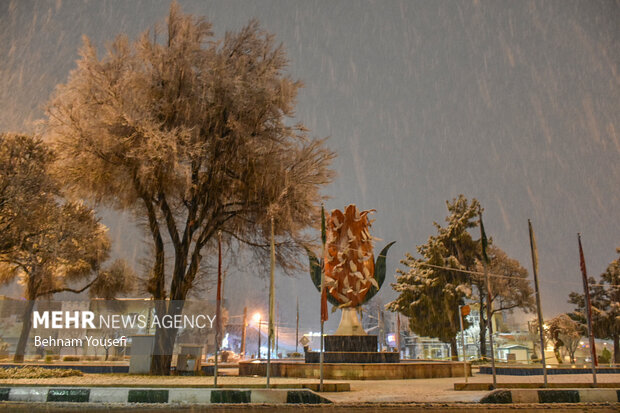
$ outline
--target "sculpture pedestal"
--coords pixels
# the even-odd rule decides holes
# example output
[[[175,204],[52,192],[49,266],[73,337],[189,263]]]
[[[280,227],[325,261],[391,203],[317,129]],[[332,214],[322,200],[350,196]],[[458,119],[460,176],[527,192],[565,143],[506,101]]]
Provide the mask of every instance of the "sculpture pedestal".
[[[367,334],[363,328],[359,318],[357,308],[344,308],[340,311],[342,311],[341,320],[338,328],[334,335],[339,336],[366,336]]]
[[[387,363],[400,363],[400,358],[397,352],[376,352],[324,352],[324,363],[341,363],[364,364]],[[305,355],[305,363],[320,363],[320,352],[307,352]]]
[[[373,335],[366,335],[362,336],[358,335],[333,335],[324,337],[324,350],[327,352],[377,352],[378,346],[378,337]]]

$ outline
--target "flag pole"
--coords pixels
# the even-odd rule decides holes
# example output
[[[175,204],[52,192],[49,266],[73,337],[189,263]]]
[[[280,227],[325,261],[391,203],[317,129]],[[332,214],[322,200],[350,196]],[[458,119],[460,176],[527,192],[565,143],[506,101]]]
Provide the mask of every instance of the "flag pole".
[[[544,387],[548,387],[548,381],[545,352],[544,335],[543,325],[544,325],[539,287],[538,272],[538,256],[536,240],[531,222],[528,218],[528,225],[530,240],[531,251],[536,300],[537,313],[539,328],[538,326],[539,331],[541,351],[541,357],[544,380]]]
[[[593,386],[596,387],[597,385],[596,366],[597,368],[596,351],[594,337],[593,333],[591,301],[588,282],[587,272],[584,254],[583,252],[580,233],[578,233],[578,239],[580,258],[580,264],[582,275],[585,300],[587,315],[587,322],[590,346],[591,360],[593,379]]]
[[[242,359],[245,359],[246,351],[246,346],[247,324],[247,306],[244,306],[242,332],[241,344],[240,355]]]
[[[274,219],[272,215],[271,220],[271,242],[270,277],[269,302],[269,311],[268,334],[268,354],[266,376],[267,388],[270,388],[270,378],[271,356],[271,348],[274,335],[274,315],[275,293],[275,260]]]
[[[324,323],[326,316],[326,304],[324,296],[326,294],[325,287],[325,251],[326,239],[325,216],[324,206],[322,202],[321,207],[321,238],[322,242],[321,279],[321,308],[320,315],[321,319],[320,332],[320,376],[319,391],[323,393],[324,387]]]
[[[459,305],[459,318],[461,333],[461,343],[463,355],[463,366],[465,381],[467,384],[468,380],[467,368],[466,357],[465,346],[464,333],[463,322],[462,305]]]
[[[299,335],[299,299],[297,296],[296,315],[296,342],[295,340],[296,345],[295,352],[298,353]]]
[[[493,338],[492,313],[492,296],[488,273],[488,257],[486,253],[486,249],[488,241],[485,233],[482,218],[482,211],[480,208],[479,212],[480,222],[483,263],[485,283],[487,292],[487,320],[489,331],[489,340],[491,351],[491,358],[493,382],[494,390],[497,386],[496,370],[495,361]]]
[[[401,349],[400,351],[401,348],[400,343],[401,345],[400,338],[401,326],[400,313],[397,313],[397,326],[396,331],[397,329],[396,338],[396,342],[397,350],[399,354],[399,358],[400,357]]]
[[[217,284],[216,307],[216,321],[215,344],[214,371],[214,386],[217,387],[218,375],[218,359],[220,342],[221,310],[221,297],[222,275],[222,261],[221,238],[221,231],[218,231],[218,273]]]

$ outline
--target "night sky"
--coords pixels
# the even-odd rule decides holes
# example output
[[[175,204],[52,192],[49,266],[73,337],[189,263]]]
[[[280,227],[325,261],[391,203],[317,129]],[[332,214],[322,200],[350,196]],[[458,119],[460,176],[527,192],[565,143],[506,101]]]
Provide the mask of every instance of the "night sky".
[[[388,302],[395,296],[389,285],[400,259],[435,232],[432,221],[442,223],[447,213],[444,202],[461,194],[477,198],[485,209],[485,229],[494,242],[531,272],[527,219],[532,219],[538,241],[544,317],[571,309],[566,302],[569,291],[582,291],[576,234],[581,231],[589,274],[597,277],[615,257],[620,243],[620,1],[605,1],[307,1],[256,1],[181,1],[184,12],[208,16],[219,38],[225,31],[239,29],[253,16],[285,46],[290,60],[290,73],[305,84],[299,95],[296,117],[317,137],[329,137],[328,146],[339,154],[332,167],[338,172],[334,183],[325,189],[327,210],[354,203],[363,209],[377,209],[372,234],[383,239],[377,248],[392,240],[398,241],[389,254],[386,284],[373,301]],[[133,38],[166,17],[169,1],[0,1],[0,131],[33,132],[55,85],[66,81],[69,71],[74,67],[82,35],[89,36],[99,48],[123,31]],[[277,296],[284,323],[294,326],[295,298],[299,296],[304,330],[318,329],[318,296],[306,273],[291,279],[278,274]],[[267,282],[247,266],[227,270],[226,293],[233,315],[241,312],[244,305],[267,312]],[[114,250],[136,264],[142,250],[142,237],[131,229],[131,217],[102,210],[103,221],[111,228]],[[335,329],[339,316],[333,315],[327,329]]]

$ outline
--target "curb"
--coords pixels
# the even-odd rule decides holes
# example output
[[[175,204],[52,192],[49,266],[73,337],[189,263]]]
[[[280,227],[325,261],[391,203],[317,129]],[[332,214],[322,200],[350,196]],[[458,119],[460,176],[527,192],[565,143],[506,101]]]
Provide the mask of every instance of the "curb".
[[[582,388],[615,389],[620,388],[620,382],[609,382],[599,383],[595,386],[591,383],[549,383],[545,386],[543,383],[527,382],[515,382],[497,383],[495,387],[490,383],[478,383],[472,382],[466,383],[460,382],[462,383],[454,383],[454,391],[490,391],[496,389],[578,389]]]
[[[217,388],[212,384],[191,384],[189,388],[187,384],[170,383],[164,384],[148,384],[140,383],[136,384],[124,383],[120,385],[107,383],[101,384],[94,383],[92,384],[56,384],[10,383],[0,383],[0,392],[3,384],[13,387],[69,388],[108,388],[151,389],[175,389],[179,388],[208,389],[214,390],[221,389],[266,389],[265,384],[251,383],[242,383],[218,384]],[[272,383],[269,389],[283,389],[290,390],[307,389],[315,392],[319,392],[320,383]],[[351,392],[350,383],[346,382],[324,383],[324,387],[323,392]],[[489,387],[482,390],[491,390]]]
[[[620,402],[620,389],[576,389],[554,390],[546,389],[542,390],[528,389],[502,390],[493,391],[482,398],[479,403],[496,403],[500,404],[515,403],[569,403],[600,402],[615,403]]]
[[[508,367],[498,366],[496,369],[496,375],[530,376],[533,375],[543,375],[543,371],[542,367]],[[551,367],[546,369],[548,375],[559,375],[582,374],[592,374],[592,368],[574,367]],[[596,374],[620,374],[620,368],[616,367],[596,367]],[[479,367],[479,374],[492,374],[492,366],[483,365]]]
[[[21,387],[0,388],[0,401],[21,402],[60,402],[83,403],[121,403],[125,404],[138,403],[170,403],[181,404],[185,403],[200,404],[258,403],[281,404],[315,404],[332,403],[331,401],[308,389],[291,390],[277,389],[209,389],[183,388],[168,388],[164,389],[112,387]]]

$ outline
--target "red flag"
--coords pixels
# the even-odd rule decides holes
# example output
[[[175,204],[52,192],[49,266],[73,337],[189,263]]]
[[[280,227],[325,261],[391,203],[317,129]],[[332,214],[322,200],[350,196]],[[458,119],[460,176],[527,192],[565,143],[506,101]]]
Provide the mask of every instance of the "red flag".
[[[327,290],[325,287],[325,255],[326,235],[325,214],[324,207],[325,206],[321,205],[321,235],[323,251],[323,256],[321,268],[321,322],[324,322],[328,320]]]
[[[323,291],[321,297],[321,321],[324,322],[328,320],[328,316],[327,295],[327,289],[323,287]]]

